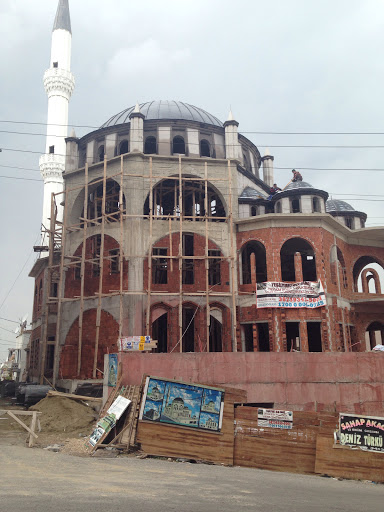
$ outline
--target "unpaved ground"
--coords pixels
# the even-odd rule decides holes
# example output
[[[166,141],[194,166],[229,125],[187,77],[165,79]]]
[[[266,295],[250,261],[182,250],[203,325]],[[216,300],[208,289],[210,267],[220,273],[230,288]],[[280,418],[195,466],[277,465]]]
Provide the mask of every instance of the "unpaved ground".
[[[99,512],[109,510],[116,512],[162,512],[169,511],[198,512],[207,510],[225,512],[261,511],[282,512],[290,511],[301,512],[350,512],[357,509],[366,512],[379,512],[383,509],[384,486],[351,481],[340,481],[333,479],[273,472],[244,468],[232,468],[210,465],[170,462],[162,460],[120,457],[116,459],[86,458],[75,457],[61,453],[54,453],[39,449],[2,445],[0,449],[0,509],[15,512]]]

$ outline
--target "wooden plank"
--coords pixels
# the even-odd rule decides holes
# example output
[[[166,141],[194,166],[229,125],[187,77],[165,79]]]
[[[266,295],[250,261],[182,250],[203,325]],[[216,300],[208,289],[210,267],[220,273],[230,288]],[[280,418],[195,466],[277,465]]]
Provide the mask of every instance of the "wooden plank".
[[[35,433],[36,426],[37,420],[37,416],[36,411],[33,411],[32,416],[31,426],[30,428],[33,433]],[[34,436],[31,434],[29,437],[29,446],[30,448],[33,447],[34,443]],[[36,437],[37,439],[37,436]]]
[[[377,482],[384,482],[384,453],[379,453],[364,451],[359,449],[355,450],[347,447],[340,447],[334,448],[334,442],[333,435],[318,435],[316,449],[316,455],[315,472],[319,474],[324,474],[335,477],[366,480],[371,480]]]
[[[234,427],[233,421],[234,415],[234,409],[233,402],[229,401],[225,395],[222,429],[220,433],[208,432],[191,428],[174,426],[152,422],[138,421],[137,440],[141,445],[142,450],[147,453],[152,455],[188,458],[199,460],[205,460],[217,463],[221,463],[229,465],[233,465]]]
[[[26,430],[30,433],[30,435],[37,439],[38,437],[35,432],[34,432],[18,418],[17,417],[15,414],[10,411],[7,411],[8,415],[14,419],[17,422]],[[32,415],[32,412],[29,414]]]
[[[47,392],[47,396],[57,396],[71,399],[84,401],[95,402],[102,402],[102,398],[95,397],[91,397],[66,393],[59,392],[51,390]]]

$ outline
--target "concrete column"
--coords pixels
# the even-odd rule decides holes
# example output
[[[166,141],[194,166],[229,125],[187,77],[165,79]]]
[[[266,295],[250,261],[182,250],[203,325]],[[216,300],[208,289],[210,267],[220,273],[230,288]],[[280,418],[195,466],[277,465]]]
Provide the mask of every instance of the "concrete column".
[[[145,116],[141,113],[140,108],[137,103],[134,111],[129,115],[130,121],[130,152],[144,152],[144,120]]]
[[[106,136],[105,143],[105,153],[106,155],[108,160],[114,157],[115,155],[115,151],[117,138],[117,134],[115,132],[114,134],[110,134]]]
[[[263,172],[263,180],[267,185],[272,186],[274,183],[274,171],[273,164],[274,158],[273,156],[269,154],[269,151],[267,147],[265,153],[265,154],[263,158],[262,156]]]
[[[86,154],[86,163],[88,163],[90,165],[95,162],[95,141],[93,140],[87,143]]]
[[[187,146],[187,150],[188,156],[193,157],[200,156],[199,131],[195,129],[187,128],[187,140],[185,141]]]
[[[169,127],[159,126],[158,129],[158,154],[160,155],[169,156],[171,153],[171,128]]]
[[[290,206],[290,202],[288,197],[285,197],[281,199],[281,204],[282,208],[281,213],[286,214],[287,214],[291,213]]]
[[[296,252],[294,256],[295,274],[295,281],[297,282],[301,282],[303,281],[302,262],[302,257],[300,252]]]
[[[306,214],[312,213],[312,196],[301,195],[301,212],[304,213],[308,213]]]
[[[78,143],[79,139],[76,136],[75,132],[73,131],[70,137],[66,138],[66,155],[65,168],[68,173],[77,169],[78,169],[79,165],[79,154]]]

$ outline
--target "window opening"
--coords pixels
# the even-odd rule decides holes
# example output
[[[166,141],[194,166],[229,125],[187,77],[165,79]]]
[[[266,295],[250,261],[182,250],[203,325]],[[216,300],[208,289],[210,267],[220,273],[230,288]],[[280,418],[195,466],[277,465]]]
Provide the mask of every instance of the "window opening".
[[[261,242],[257,241],[249,241],[244,247],[242,253],[242,270],[243,284],[252,284],[251,254],[254,253],[255,254],[256,266],[256,282],[263,282],[267,281],[267,270],[266,251],[264,246]]]
[[[165,313],[152,323],[152,339],[157,340],[157,347],[155,351],[158,353],[167,353],[168,335],[168,313]]]
[[[319,198],[315,197],[313,197],[312,202],[313,207],[313,211],[314,213],[322,211],[320,209],[320,203]]]
[[[168,259],[163,257],[167,255],[167,248],[153,248],[152,269],[152,284],[167,284]]]
[[[296,281],[295,264],[295,253],[298,252],[301,254],[301,259],[303,279],[305,281],[317,281],[316,262],[315,254],[311,246],[307,241],[300,238],[292,238],[284,243],[280,252],[281,267],[282,281]]]
[[[345,221],[346,227],[352,230],[353,228],[353,218],[351,217],[345,217]]]
[[[48,342],[47,346],[46,359],[45,371],[49,372],[53,370],[54,365],[54,361],[55,345],[54,346],[55,337],[48,337]]]
[[[257,208],[254,206],[252,206],[251,209],[251,216],[257,216]]]
[[[220,257],[221,255],[221,250],[208,250],[209,262],[208,261],[209,269],[208,267],[209,286],[219,285],[221,282],[221,277],[220,273],[221,261]]]
[[[118,274],[120,271],[120,250],[118,249],[114,249],[109,251],[110,265],[110,274]]]
[[[182,259],[182,284],[194,284],[194,259]],[[183,234],[183,256],[194,256],[194,236],[190,234]]]
[[[151,136],[150,136],[145,139],[144,153],[147,154],[156,154],[157,152],[157,142],[155,137]]]
[[[307,322],[307,326],[308,342],[309,352],[322,352],[321,326],[321,322]]]
[[[55,150],[55,146],[53,145],[51,146],[49,146],[49,154],[54,154]]]
[[[200,141],[200,156],[203,157],[209,157],[211,156],[210,145],[208,141],[204,139]]]
[[[300,207],[300,200],[298,199],[292,199],[291,202],[291,213],[299,213],[301,212]]]
[[[119,155],[122,155],[128,153],[128,140],[122,140],[119,146]]]
[[[98,149],[98,161],[100,162],[104,160],[104,154],[105,152],[104,145],[101,145]]]
[[[180,136],[177,136],[173,138],[173,154],[185,154],[185,143],[184,139]]]
[[[194,336],[195,326],[194,328],[195,320],[195,309],[188,307],[183,307],[182,314],[182,327],[183,337],[182,341],[183,347],[183,352],[194,352]]]
[[[58,68],[58,62],[53,62],[53,68]]]
[[[211,315],[210,318],[209,341],[209,348],[210,352],[222,352],[222,325],[216,318]]]
[[[120,185],[115,181],[110,179],[106,182],[105,212],[108,216],[108,222],[114,222],[119,219],[120,209]],[[89,193],[88,200],[88,207],[87,218],[90,220],[98,219],[101,223],[103,194],[103,184],[99,184],[96,189]],[[81,216],[84,217],[84,211]]]
[[[299,351],[300,349],[300,322],[286,322],[286,336],[287,352],[289,352],[294,351],[292,350]]]
[[[270,351],[269,334],[269,326],[267,322],[265,323],[257,323],[258,335],[259,352],[268,352]]]
[[[153,191],[153,211],[156,216],[180,216],[179,195],[179,182],[176,180],[165,180],[156,185]],[[183,215],[190,220],[202,220],[205,216],[205,186],[203,182],[188,181],[183,181],[182,187]],[[221,200],[217,193],[209,185],[207,188],[208,196],[207,201],[209,208],[208,217],[220,217],[217,221],[224,223],[226,214]],[[144,207],[144,215],[149,215],[149,196],[148,194]],[[208,219],[214,221],[217,219]]]
[[[252,324],[246,324],[244,325],[243,326],[244,337],[245,343],[245,351],[248,352],[252,352],[254,351],[253,340],[253,328]]]

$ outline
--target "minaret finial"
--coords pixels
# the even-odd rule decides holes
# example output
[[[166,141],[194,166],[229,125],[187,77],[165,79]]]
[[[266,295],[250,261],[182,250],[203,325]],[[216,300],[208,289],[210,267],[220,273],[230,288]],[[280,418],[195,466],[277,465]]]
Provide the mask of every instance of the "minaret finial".
[[[59,29],[66,30],[71,33],[71,24],[70,17],[69,4],[68,0],[59,0],[59,2],[54,23],[53,30],[54,31]]]

